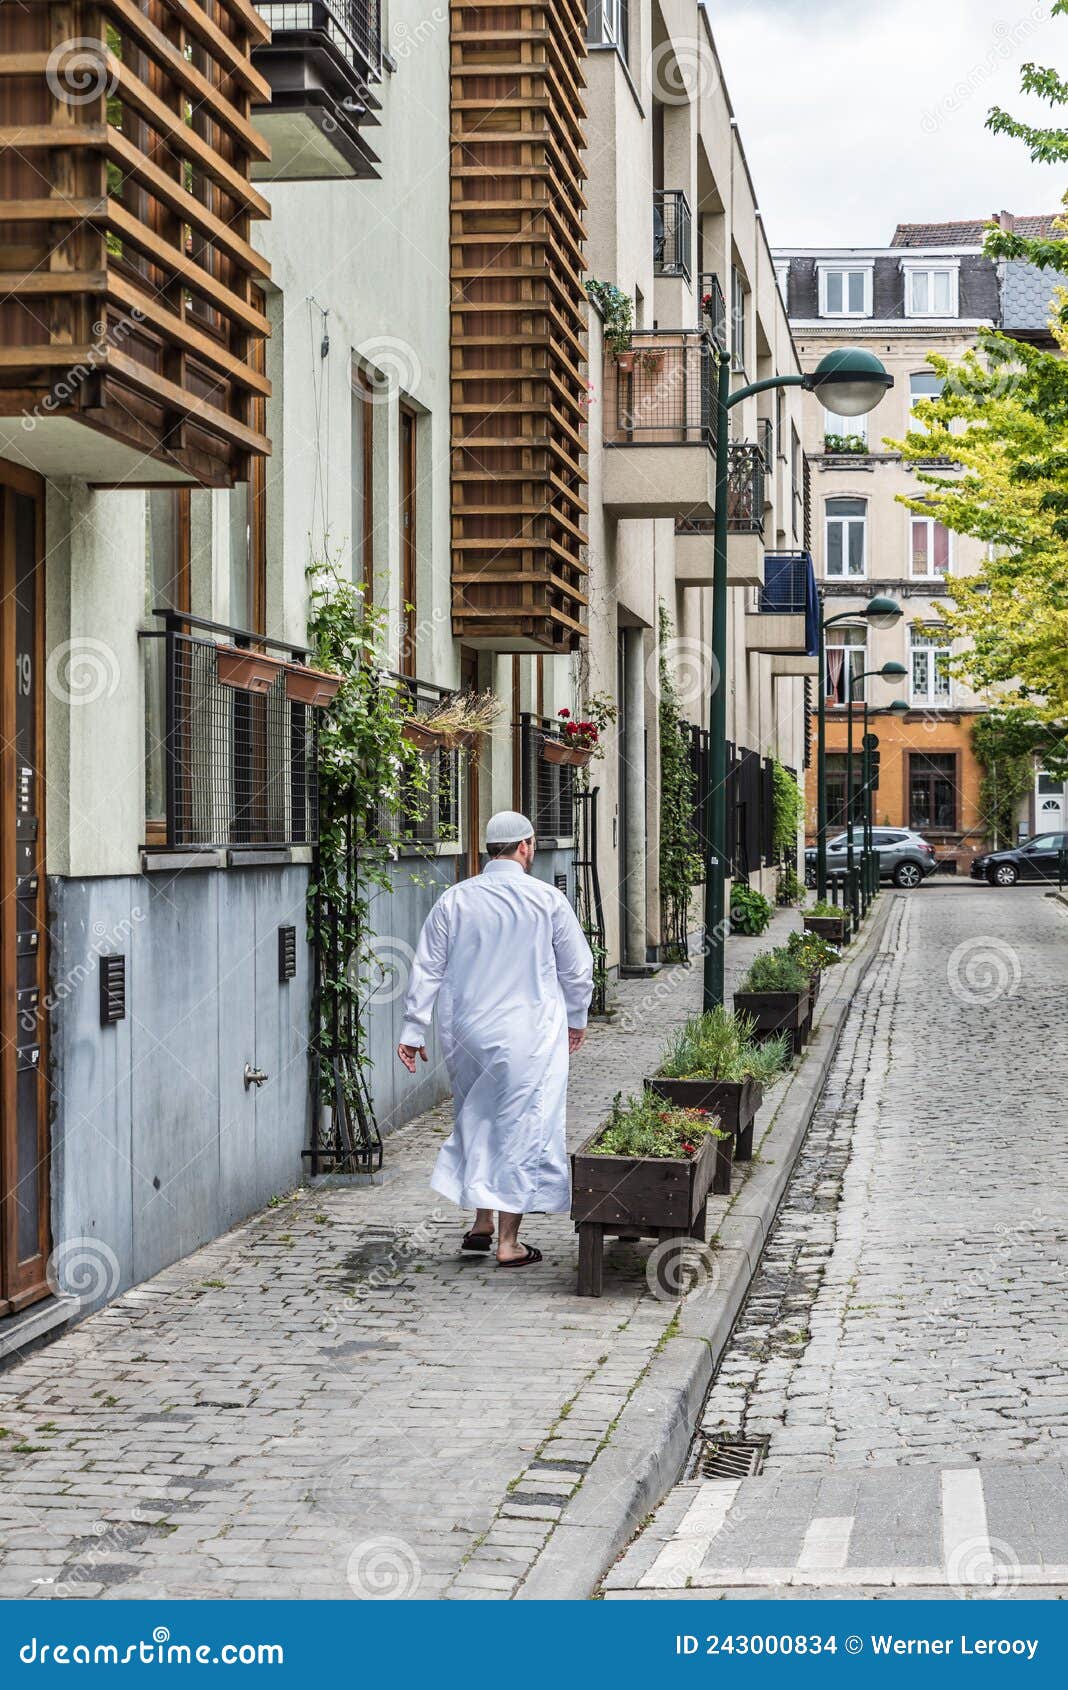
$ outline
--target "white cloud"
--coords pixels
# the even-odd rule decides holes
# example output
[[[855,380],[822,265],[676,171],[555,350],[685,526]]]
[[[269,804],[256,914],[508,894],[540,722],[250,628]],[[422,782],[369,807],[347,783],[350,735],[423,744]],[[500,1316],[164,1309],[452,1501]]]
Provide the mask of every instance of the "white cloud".
[[[984,217],[1003,207],[1020,214],[1057,210],[1066,184],[1062,168],[1033,165],[1022,143],[990,134],[984,126],[988,110],[995,103],[1030,121],[1050,122],[1050,108],[1019,95],[1019,66],[1028,61],[1057,66],[1068,54],[1068,20],[1050,18],[1047,0],[881,0],[867,8],[830,0],[724,0],[708,9],[770,238],[775,245],[888,244],[897,222]]]

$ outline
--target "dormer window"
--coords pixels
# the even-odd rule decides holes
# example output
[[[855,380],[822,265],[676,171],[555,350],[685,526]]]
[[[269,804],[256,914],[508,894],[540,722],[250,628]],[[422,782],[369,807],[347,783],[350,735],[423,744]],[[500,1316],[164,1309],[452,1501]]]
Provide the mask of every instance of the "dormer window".
[[[910,317],[948,318],[958,316],[958,266],[942,264],[903,264],[905,316]]]
[[[869,317],[872,313],[872,266],[847,267],[822,263],[819,267],[819,300],[821,317]]]

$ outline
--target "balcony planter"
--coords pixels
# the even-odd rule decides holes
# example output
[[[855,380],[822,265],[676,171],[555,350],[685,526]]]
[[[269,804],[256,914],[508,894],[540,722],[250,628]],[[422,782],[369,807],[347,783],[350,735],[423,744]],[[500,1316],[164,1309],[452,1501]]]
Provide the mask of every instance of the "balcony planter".
[[[733,1001],[735,1013],[750,1015],[755,1021],[754,1038],[762,1040],[784,1032],[789,1034],[794,1054],[800,1054],[810,1026],[813,997],[810,989],[802,991],[778,992],[735,992]]]
[[[402,735],[406,742],[422,753],[428,755],[443,748],[443,735],[415,718],[406,718],[402,725]]]
[[[561,739],[548,736],[542,739],[541,753],[543,761],[555,765],[565,765],[581,768],[587,767],[593,757],[593,747],[577,747],[568,744]]]
[[[657,1265],[658,1283],[670,1293],[681,1252],[681,1241],[691,1237],[704,1242],[706,1201],[713,1180],[720,1141],[709,1134],[693,1157],[665,1158],[600,1155],[590,1153],[604,1129],[600,1128],[572,1155],[572,1214],[579,1240],[578,1295],[599,1297],[601,1293],[604,1235],[633,1237],[652,1236],[659,1241],[680,1240],[679,1251],[664,1251]]]
[[[284,661],[259,652],[223,644],[216,649],[217,680],[220,684],[255,694],[263,694],[269,692],[278,678],[288,667]]]
[[[834,945],[843,946],[849,942],[850,916],[844,912],[836,917],[807,915],[802,916],[804,931],[813,933]]]
[[[301,704],[315,708],[325,708],[332,702],[338,691],[341,683],[341,676],[301,665],[287,667],[285,678],[287,702]]]
[[[754,1120],[763,1100],[763,1087],[751,1077],[739,1082],[696,1078],[678,1079],[653,1076],[645,1080],[646,1089],[679,1107],[703,1110],[718,1116],[721,1127],[733,1137],[719,1141],[721,1156],[717,1161],[712,1190],[714,1194],[729,1194],[732,1159],[747,1161],[752,1157]],[[724,1184],[722,1164],[725,1160],[726,1166]]]
[[[661,373],[665,365],[666,355],[663,350],[649,350],[642,352],[639,356],[642,369],[646,374],[657,375]]]
[[[637,354],[632,350],[620,351],[615,353],[615,358],[618,369],[621,373],[629,375],[634,372]]]

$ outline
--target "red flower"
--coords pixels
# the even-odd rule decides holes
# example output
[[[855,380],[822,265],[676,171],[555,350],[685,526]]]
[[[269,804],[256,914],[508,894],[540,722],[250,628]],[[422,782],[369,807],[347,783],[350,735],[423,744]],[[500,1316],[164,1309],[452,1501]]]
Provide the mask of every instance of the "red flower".
[[[681,1148],[687,1154],[695,1154],[696,1147],[691,1143],[687,1141],[683,1141]]]
[[[559,718],[569,718],[571,714],[570,710],[566,708],[561,708],[558,712]]]

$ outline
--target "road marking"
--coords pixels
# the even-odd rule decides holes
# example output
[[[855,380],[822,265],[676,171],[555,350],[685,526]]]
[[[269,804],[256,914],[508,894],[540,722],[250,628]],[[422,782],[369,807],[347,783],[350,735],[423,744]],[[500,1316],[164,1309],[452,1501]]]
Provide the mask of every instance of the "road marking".
[[[750,1566],[744,1569],[702,1568],[690,1579],[691,1588],[776,1588],[789,1587],[812,1588],[927,1588],[950,1591],[959,1588],[948,1581],[945,1569],[937,1566],[853,1567],[830,1570]],[[1009,1577],[998,1582],[1006,1588],[1026,1587],[1040,1589],[1055,1587],[1068,1588],[1068,1565],[1035,1565],[1014,1566]],[[640,1582],[647,1587],[650,1582],[647,1574]]]
[[[976,1466],[965,1469],[942,1470],[941,1479],[943,1563],[948,1581],[954,1584],[994,1585],[994,1571],[981,1473]]]
[[[798,1571],[837,1570],[846,1567],[854,1517],[818,1517],[813,1519],[806,1532],[798,1558]]]
[[[741,1485],[741,1480],[709,1481],[702,1485],[679,1525],[671,1542],[666,1544],[651,1567],[638,1581],[639,1588],[684,1588],[689,1580],[699,1569],[712,1542],[724,1525]]]

